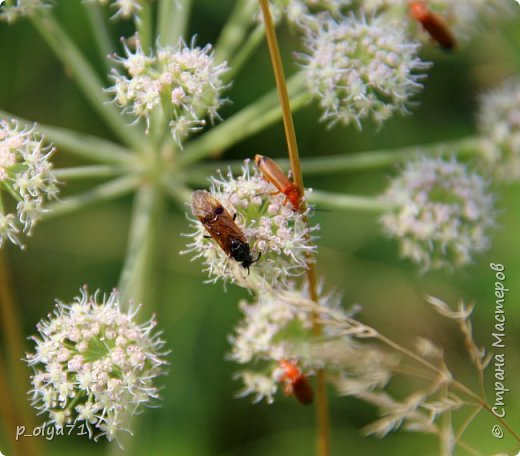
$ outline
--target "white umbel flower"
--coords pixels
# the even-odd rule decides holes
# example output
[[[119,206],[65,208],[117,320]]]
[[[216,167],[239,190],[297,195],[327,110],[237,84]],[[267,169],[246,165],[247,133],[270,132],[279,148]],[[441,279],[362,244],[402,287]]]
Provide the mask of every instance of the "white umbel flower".
[[[21,18],[32,14],[38,10],[43,8],[47,8],[51,6],[51,3],[44,0],[6,0],[0,4],[0,20],[4,21],[8,23],[12,23]]]
[[[496,177],[505,181],[511,181],[520,179],[520,78],[516,77],[505,81],[501,86],[482,95],[480,99],[480,106],[478,116],[479,130],[484,139],[484,158]]]
[[[217,64],[214,59],[212,48],[209,44],[203,48],[188,46],[181,40],[174,46],[159,46],[155,54],[147,55],[143,50],[138,39],[134,53],[125,45],[125,57],[115,57],[114,60],[122,66],[127,74],[121,73],[113,68],[111,76],[115,84],[107,90],[114,95],[114,102],[137,119],[144,118],[149,129],[152,113],[160,109],[168,122],[173,136],[177,143],[181,144],[191,132],[199,130],[206,125],[206,117],[213,121],[218,117],[218,110],[225,101],[221,96],[227,86],[222,79],[222,75],[229,70],[226,62]]]
[[[7,239],[23,248],[19,235],[20,231],[30,236],[35,224],[45,211],[44,204],[47,200],[55,197],[57,193],[56,179],[51,170],[52,166],[50,158],[55,149],[46,143],[45,139],[37,132],[35,127],[27,128],[22,128],[17,121],[0,120],[0,248]]]
[[[32,391],[33,405],[43,413],[48,413],[52,423],[59,429],[69,423],[79,422],[85,424],[91,437],[97,438],[103,435],[109,440],[116,438],[119,431],[125,430],[127,418],[158,397],[158,389],[153,383],[155,378],[162,373],[165,362],[160,351],[164,343],[157,333],[153,334],[156,323],[153,319],[142,325],[135,322],[138,307],[125,312],[121,310],[118,293],[114,291],[99,304],[97,293],[90,297],[84,288],[79,296],[70,304],[58,302],[54,311],[47,321],[43,320],[37,325],[40,336],[34,338],[36,349],[35,354],[28,354],[26,360],[34,370],[32,378]]]
[[[404,24],[395,21],[384,15],[368,18],[351,15],[340,22],[327,15],[318,16],[313,26],[308,26],[305,41],[308,54],[302,54],[303,70],[309,90],[318,99],[323,110],[322,119],[331,124],[339,122],[346,124],[355,123],[360,129],[362,120],[370,117],[379,125],[397,112],[406,113],[410,98],[423,87],[418,81],[422,76],[420,72],[428,68],[429,64],[421,61],[417,55],[419,44],[410,42],[406,34]]]
[[[117,18],[130,19],[136,17],[137,19],[142,8],[139,0],[83,0],[89,3],[97,2],[102,5],[107,5],[105,4],[110,3],[110,7],[115,9],[116,11],[112,18],[116,19]]]
[[[274,0],[270,3],[274,18],[282,15],[286,17],[287,21],[291,24],[298,26],[303,26],[314,19],[316,15],[326,12],[331,14],[335,18],[341,18],[346,8],[351,5],[352,0]]]
[[[488,191],[488,183],[481,176],[468,170],[466,166],[453,160],[449,161],[439,158],[422,157],[408,163],[399,175],[393,179],[384,196],[384,200],[388,202],[390,208],[381,220],[386,232],[399,240],[401,254],[421,266],[422,271],[452,266],[461,266],[471,262],[474,254],[483,251],[489,246],[488,231],[495,223],[494,196]]]
[[[219,201],[232,217],[236,214],[235,223],[245,236],[251,250],[251,254],[255,259],[261,254],[260,260],[251,266],[251,273],[263,277],[269,284],[283,284],[293,277],[302,275],[306,271],[310,254],[316,250],[303,214],[293,209],[283,194],[277,193],[277,189],[263,178],[256,170],[252,171],[248,162],[245,163],[242,174],[236,178],[231,173],[211,179],[210,194]],[[248,273],[239,263],[220,248],[214,240],[209,238],[207,230],[200,221],[193,222],[194,232],[188,235],[194,239],[183,253],[194,252],[196,258],[201,257],[212,282],[222,278],[243,285]],[[245,286],[252,286],[247,281]],[[311,231],[318,228],[314,226]]]

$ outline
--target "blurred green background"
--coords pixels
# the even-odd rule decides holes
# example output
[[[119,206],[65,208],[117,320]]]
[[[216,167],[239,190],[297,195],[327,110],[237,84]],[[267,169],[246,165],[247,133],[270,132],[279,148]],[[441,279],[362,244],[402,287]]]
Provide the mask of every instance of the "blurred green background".
[[[135,435],[124,454],[250,456],[269,455],[313,455],[314,411],[280,395],[274,405],[251,404],[249,399],[234,399],[234,394],[242,386],[231,378],[237,366],[224,359],[230,347],[227,338],[240,317],[236,303],[248,293],[232,286],[206,285],[199,263],[179,254],[186,240],[180,234],[189,231],[184,213],[171,204],[162,223],[159,254],[154,277],[155,312],[169,349],[169,373],[159,381],[163,384],[161,408],[145,410],[136,423]],[[318,275],[325,279],[326,288],[341,290],[345,306],[362,303],[361,319],[408,347],[418,335],[429,337],[443,346],[455,376],[476,389],[478,380],[466,357],[463,341],[455,326],[435,314],[422,299],[427,294],[437,296],[454,305],[459,299],[476,303],[473,319],[476,341],[490,349],[494,314],[494,275],[488,265],[492,262],[504,264],[510,291],[506,305],[507,318],[506,383],[512,391],[506,394],[507,420],[516,430],[520,430],[520,341],[520,237],[520,184],[497,187],[500,224],[494,234],[492,248],[464,270],[419,275],[414,267],[398,258],[397,244],[383,237],[375,216],[353,212],[317,212],[314,220],[320,224]],[[475,132],[476,95],[520,70],[520,20],[516,17],[496,30],[479,33],[471,45],[447,56],[433,47],[425,47],[422,56],[435,62],[412,116],[391,119],[380,131],[369,125],[360,133],[354,127],[329,129],[318,123],[319,111],[314,105],[297,112],[295,119],[302,157],[339,154],[455,139]],[[7,244],[6,250],[16,303],[26,337],[34,333],[36,322],[52,310],[55,297],[68,302],[86,282],[90,289],[111,290],[117,283],[125,252],[132,198],[125,198],[40,224],[23,252]],[[65,127],[114,139],[28,21],[9,26],[0,23],[0,109],[43,123]],[[398,431],[382,440],[362,436],[360,429],[377,417],[376,410],[354,399],[337,397],[331,389],[332,454],[394,455],[411,454],[438,455],[438,443],[433,437]],[[266,50],[263,45],[236,79],[228,95],[232,102],[221,113],[224,119],[274,86]],[[392,169],[306,178],[307,187],[365,195],[378,195],[384,188]],[[197,33],[197,44],[215,42],[234,2],[194,1],[189,34]],[[97,58],[80,1],[56,2],[59,19],[102,74],[102,62]],[[222,159],[241,159],[259,153],[283,158],[286,144],[279,124],[226,151]],[[485,455],[516,448],[509,435],[500,441],[490,435],[494,419],[482,412],[465,434],[465,439]],[[38,441],[47,455],[107,453],[108,445],[73,436]],[[290,30],[281,28],[280,39],[288,63],[299,44]],[[60,151],[54,157],[57,168],[81,163]],[[72,194],[93,184],[81,181],[62,188],[63,195]],[[131,33],[130,24],[113,22],[114,38]],[[3,426],[0,430],[0,450],[7,456],[12,454]],[[485,374],[489,397],[492,402],[493,368]],[[389,386],[398,397],[406,383],[395,379]],[[26,341],[25,350],[32,350],[31,341]],[[287,63],[288,71],[294,71],[294,65]]]

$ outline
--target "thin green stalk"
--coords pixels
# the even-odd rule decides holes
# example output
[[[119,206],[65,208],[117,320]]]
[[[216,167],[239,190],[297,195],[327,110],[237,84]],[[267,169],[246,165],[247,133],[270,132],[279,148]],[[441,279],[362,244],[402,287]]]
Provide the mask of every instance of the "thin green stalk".
[[[178,205],[181,210],[186,210],[186,203],[191,200],[192,191],[188,186],[187,188],[184,184],[180,184],[175,178],[164,179],[164,184],[165,188],[168,193]]]
[[[82,2],[86,12],[87,18],[90,24],[91,33],[101,61],[107,74],[110,72],[110,65],[107,57],[114,52],[115,48],[108,28],[103,14],[98,3],[96,2]]]
[[[157,34],[159,42],[162,46],[169,45],[175,45],[181,37],[182,38],[186,39],[185,35],[187,30],[192,0],[159,0],[157,21],[158,25],[158,32]]]
[[[152,308],[153,299],[155,270],[155,256],[164,207],[163,195],[160,186],[153,183],[145,183],[138,190],[135,196],[129,233],[128,246],[119,282],[120,304],[124,311],[131,303],[141,304],[148,309]],[[107,456],[118,456],[125,454],[133,454],[132,448],[135,444],[135,438],[125,433],[120,439],[120,446],[115,441],[107,447]],[[128,429],[136,428],[138,417],[134,415],[128,417]],[[124,454],[120,447],[125,448]]]
[[[102,165],[95,165],[91,166],[83,166],[57,169],[53,169],[53,174],[60,180],[68,180],[96,178],[111,177],[120,175],[128,171],[128,169],[120,166]]]
[[[197,138],[188,142],[179,160],[179,166],[187,166],[208,156],[215,155],[236,143],[264,129],[281,118],[282,112],[278,102],[277,91],[273,90],[220,124]],[[295,75],[288,81],[289,93],[293,96],[292,103],[292,109],[296,111],[307,103],[310,97],[306,92],[302,93],[303,81],[300,75]]]
[[[154,276],[153,262],[155,246],[160,227],[161,216],[164,209],[163,193],[159,186],[147,183],[140,187],[135,197],[129,235],[128,246],[123,268],[120,276],[119,287],[121,299],[121,303],[126,304],[130,300],[136,303],[146,302],[154,288],[151,284]]]
[[[3,361],[3,354],[0,350],[0,415],[7,440],[9,441],[10,449],[13,452],[14,456],[23,456],[23,448],[21,448],[21,442],[16,440],[16,428],[20,425],[21,421],[17,413],[16,407],[14,403],[14,398],[13,394],[10,394],[10,385],[7,376],[8,371]],[[9,449],[3,450],[7,452]]]
[[[133,159],[132,151],[122,146],[111,141],[65,128],[36,123],[37,130],[59,149],[89,160],[107,163],[127,163]],[[1,110],[0,111],[0,117],[11,120],[15,120],[30,127],[34,122]]]
[[[465,138],[425,145],[417,145],[400,148],[388,149],[351,153],[331,156],[327,155],[316,157],[306,157],[301,160],[302,172],[306,175],[326,175],[337,173],[351,172],[388,167],[402,161],[412,158],[419,153],[435,154],[460,157],[473,155],[480,150],[480,138],[476,136],[465,137]],[[189,183],[199,183],[215,170],[215,163],[200,163],[191,167],[187,176]],[[219,161],[218,166],[222,168],[229,168],[234,172],[238,172],[243,165],[243,161]],[[284,169],[289,169],[289,161],[285,159],[277,159],[277,163]]]
[[[358,211],[373,213],[380,213],[388,209],[389,209],[389,204],[374,197],[370,197],[344,194],[313,190],[309,195],[308,200],[311,203],[316,204],[318,210],[322,209],[339,210]]]
[[[265,25],[266,38],[270,55],[280,103],[291,168],[293,175],[293,181],[298,188],[301,195],[305,192],[296,137],[289,96],[280,52],[268,0],[260,0],[261,7]],[[330,452],[330,430],[328,402],[325,373],[323,369],[318,369],[316,376],[316,417],[317,429],[316,452],[317,456],[328,456]],[[317,304],[319,300],[317,285],[317,275],[312,253],[308,257],[307,283],[311,300]],[[322,326],[319,321],[319,313],[313,312],[311,317],[312,331],[316,338],[322,335]],[[302,201],[302,211],[305,211],[305,201]],[[309,227],[309,222],[305,216],[305,222]]]
[[[134,150],[140,150],[145,148],[146,143],[142,134],[139,129],[129,128],[124,117],[110,101],[103,90],[103,84],[89,63],[67,34],[47,10],[31,16],[33,24],[55,53],[71,73],[92,106],[124,143]]]
[[[241,45],[239,49],[229,62],[230,70],[224,74],[223,80],[230,81],[236,76],[263,41],[265,34],[265,29],[263,24],[258,24],[248,36],[245,42]]]
[[[218,63],[229,59],[237,49],[241,47],[246,35],[252,24],[255,18],[254,13],[257,9],[257,4],[255,0],[237,0],[235,6],[222,30],[215,46],[215,58]]]
[[[93,189],[80,194],[65,198],[57,202],[48,205],[47,210],[42,217],[45,219],[50,219],[84,209],[86,206],[101,202],[110,200],[127,194],[136,188],[140,178],[139,176],[124,176],[105,183],[101,184]]]
[[[20,320],[19,309],[15,304],[11,285],[12,279],[9,273],[4,251],[0,249],[0,319],[5,346],[9,349],[8,368],[5,372],[12,375],[11,389],[13,396],[14,411],[19,422],[10,424],[15,426],[7,431],[11,433],[16,431],[16,425],[22,425],[29,429],[33,429],[35,425],[34,415],[26,399],[26,394],[30,387],[29,380],[29,368],[23,363],[24,351],[24,337],[22,331],[22,325]],[[22,442],[18,441],[13,449],[21,454],[30,456],[41,454],[41,447],[37,439],[26,439]]]
[[[139,11],[138,15],[134,16],[135,17],[134,24],[135,22],[135,27],[138,33],[142,48],[146,54],[147,54],[153,50],[154,43],[153,42],[153,27],[152,6],[150,0],[140,0],[139,3],[141,7]]]

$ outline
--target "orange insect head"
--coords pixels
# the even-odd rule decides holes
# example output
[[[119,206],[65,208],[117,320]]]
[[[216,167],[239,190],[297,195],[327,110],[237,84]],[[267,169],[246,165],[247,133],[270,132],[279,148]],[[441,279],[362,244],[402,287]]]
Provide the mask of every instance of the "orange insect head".
[[[425,2],[421,1],[409,1],[409,7],[410,13],[417,21],[422,22],[428,18],[430,11],[428,7]]]
[[[294,395],[301,404],[308,405],[312,403],[314,398],[314,392],[306,376],[301,372],[296,363],[288,360],[280,360],[280,367],[284,370],[279,380],[285,382],[284,391],[286,395]]]

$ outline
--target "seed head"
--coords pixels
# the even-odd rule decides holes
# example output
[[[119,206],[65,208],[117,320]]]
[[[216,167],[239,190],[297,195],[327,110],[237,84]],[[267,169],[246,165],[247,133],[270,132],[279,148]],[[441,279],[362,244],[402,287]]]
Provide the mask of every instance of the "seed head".
[[[180,146],[191,132],[199,130],[205,125],[207,116],[213,122],[218,116],[217,111],[225,101],[220,95],[227,86],[220,77],[229,69],[226,62],[217,64],[214,59],[212,48],[209,44],[203,48],[188,46],[181,39],[176,46],[158,46],[156,54],[146,55],[138,40],[133,53],[125,43],[125,57],[115,57],[114,60],[124,68],[126,75],[113,68],[111,77],[115,84],[107,90],[114,95],[114,102],[137,119],[145,117],[148,132],[152,113],[159,109],[168,121],[174,138]]]
[[[488,183],[478,174],[468,171],[466,166],[453,160],[448,161],[438,158],[422,157],[406,164],[400,175],[393,179],[384,196],[390,207],[381,220],[388,234],[399,239],[401,255],[420,265],[423,271],[452,266],[461,266],[471,262],[474,253],[481,252],[489,246],[488,231],[495,223],[494,196],[488,191]]]
[[[104,434],[109,441],[117,437],[118,432],[125,429],[128,416],[139,412],[142,407],[158,397],[158,389],[153,383],[155,377],[162,373],[165,362],[159,350],[164,343],[153,330],[157,323],[153,319],[140,326],[134,321],[139,308],[130,309],[127,313],[121,310],[118,293],[114,290],[108,298],[98,304],[98,292],[91,297],[84,288],[79,296],[70,304],[58,302],[53,314],[38,324],[39,337],[33,337],[36,344],[35,354],[27,354],[26,361],[35,370],[32,379],[32,394],[33,404],[40,412],[49,414],[50,421],[59,429],[68,423],[83,421],[88,429],[90,437],[98,438]]]
[[[506,181],[520,180],[520,78],[513,78],[506,81],[499,87],[482,95],[480,99],[480,105],[478,117],[479,123],[479,131],[485,139],[483,151],[485,159],[490,168],[499,179]]]
[[[210,193],[221,203],[231,216],[236,214],[235,223],[243,233],[255,258],[261,253],[261,259],[251,267],[251,274],[257,274],[271,284],[285,284],[289,279],[304,273],[309,260],[308,255],[316,250],[303,214],[292,209],[291,205],[286,203],[285,195],[277,193],[276,188],[265,180],[256,170],[252,171],[248,161],[244,165],[242,175],[235,178],[230,171],[226,176],[221,175],[211,179]],[[247,279],[247,271],[217,245],[213,239],[208,239],[208,232],[199,220],[194,220],[193,226],[194,232],[188,235],[193,239],[184,253],[193,252],[196,258],[202,258],[211,280],[215,281],[219,279],[228,280],[243,286],[251,286]],[[317,230],[314,226],[311,231]]]
[[[323,110],[322,119],[332,125],[338,122],[348,125],[353,121],[360,129],[362,119],[370,117],[379,125],[396,112],[406,113],[410,97],[419,91],[423,86],[418,82],[422,76],[417,73],[428,68],[429,64],[421,61],[416,55],[420,44],[411,42],[407,38],[404,25],[384,15],[368,18],[351,15],[341,21],[337,21],[328,15],[318,16],[313,24],[306,27],[305,43],[307,48],[307,54],[301,54],[303,70],[310,92],[318,99]]]
[[[6,238],[23,248],[18,236],[21,230],[26,234],[30,235],[35,224],[44,212],[44,203],[57,195],[56,179],[51,171],[52,165],[49,159],[55,149],[51,146],[46,144],[45,138],[36,131],[36,127],[22,128],[17,121],[0,120],[0,248]]]

